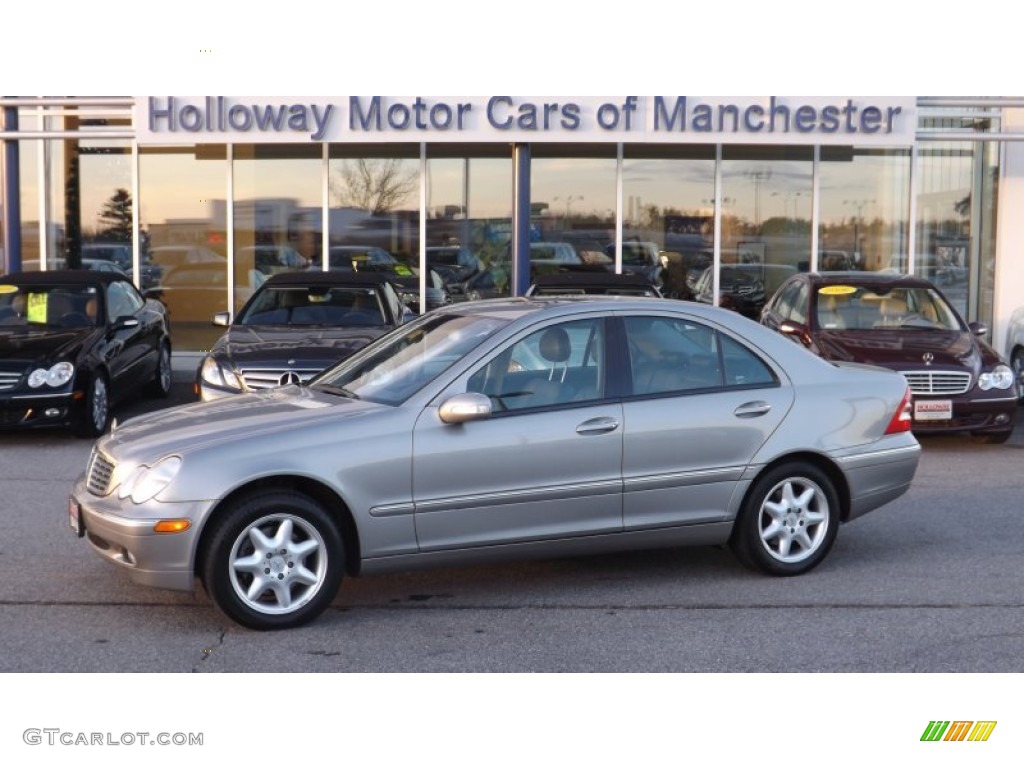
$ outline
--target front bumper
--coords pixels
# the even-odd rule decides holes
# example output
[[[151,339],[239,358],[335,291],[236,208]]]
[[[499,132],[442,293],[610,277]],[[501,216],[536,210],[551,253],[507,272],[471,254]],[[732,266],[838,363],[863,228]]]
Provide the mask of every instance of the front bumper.
[[[12,394],[0,397],[0,429],[8,428],[13,429],[66,426],[76,418],[84,402],[84,393],[76,390],[56,393],[40,393]]]
[[[153,500],[141,505],[118,499],[116,492],[104,497],[96,497],[88,491],[84,473],[73,486],[72,500],[78,503],[85,537],[94,552],[106,560],[124,569],[133,581],[151,587],[187,591],[194,590],[194,560],[198,536],[198,524],[214,502],[204,501],[165,503]],[[180,533],[157,533],[152,529],[159,520],[188,519],[193,523],[187,531]]]
[[[985,397],[976,397],[976,389],[966,395],[949,398],[952,402],[952,418],[934,421],[920,421],[915,418],[911,429],[917,434],[939,434],[968,432],[973,433],[999,433],[1013,431],[1016,422],[1018,406],[1017,399],[1011,389],[1001,396]],[[920,395],[912,395],[915,402],[939,401],[944,398]]]

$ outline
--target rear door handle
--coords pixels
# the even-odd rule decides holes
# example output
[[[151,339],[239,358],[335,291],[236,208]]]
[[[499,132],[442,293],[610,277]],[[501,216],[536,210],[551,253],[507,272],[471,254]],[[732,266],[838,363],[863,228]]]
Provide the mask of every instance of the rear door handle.
[[[599,434],[613,431],[619,427],[619,421],[614,418],[608,417],[598,417],[584,422],[576,427],[576,432],[581,435],[590,434]]]
[[[771,410],[771,405],[763,401],[752,401],[738,406],[734,411],[734,415],[740,418],[751,418],[763,415],[767,413]]]

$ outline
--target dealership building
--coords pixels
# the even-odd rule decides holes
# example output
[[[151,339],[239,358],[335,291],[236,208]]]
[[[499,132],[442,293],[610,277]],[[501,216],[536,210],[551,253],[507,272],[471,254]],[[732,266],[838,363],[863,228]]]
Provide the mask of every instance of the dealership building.
[[[166,95],[101,98],[0,97],[0,266],[6,272],[87,266],[114,261],[144,289],[159,287],[171,311],[173,338],[177,354],[207,349],[221,331],[209,323],[213,312],[238,309],[267,274],[294,269],[329,269],[334,255],[376,247],[409,264],[423,267],[435,247],[461,253],[488,272],[487,295],[522,294],[530,283],[530,250],[567,242],[583,262],[607,259],[620,272],[641,244],[652,244],[667,266],[665,287],[681,296],[694,275],[709,267],[713,298],[721,301],[724,265],[757,264],[768,296],[780,278],[797,270],[859,269],[924,275],[938,284],[968,320],[986,323],[1000,352],[1010,316],[1024,299],[1024,123],[1024,97],[711,97],[679,96],[537,97],[506,96],[426,97],[359,96],[285,97],[188,96]]]

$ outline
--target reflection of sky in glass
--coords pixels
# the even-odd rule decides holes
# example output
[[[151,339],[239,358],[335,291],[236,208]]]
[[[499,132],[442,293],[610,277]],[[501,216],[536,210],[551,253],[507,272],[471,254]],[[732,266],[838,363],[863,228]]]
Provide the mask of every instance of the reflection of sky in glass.
[[[534,158],[531,167],[531,201],[536,202],[546,202],[554,214],[565,215],[567,207],[571,216],[594,215],[601,217],[613,216],[616,202],[616,163],[614,159],[596,158]]]
[[[653,205],[663,209],[673,209],[685,212],[706,211],[711,208],[714,189],[714,160],[627,159],[623,164],[623,194],[625,199],[637,198],[645,205]]]
[[[756,223],[762,223],[769,218],[793,216],[792,206],[796,205],[797,217],[810,217],[810,202],[812,190],[812,162],[806,161],[723,160],[723,210],[744,220]],[[806,200],[801,213],[800,199]]]
[[[265,198],[294,200],[298,206],[319,208],[321,204],[321,160],[312,158],[238,159],[234,160],[234,190],[236,199],[250,199]]]
[[[507,218],[511,216],[512,202],[512,164],[510,158],[468,158],[469,188],[468,215],[472,218]],[[432,215],[446,206],[464,206],[464,181],[467,165],[467,158],[434,158],[427,161],[427,201],[428,215]]]

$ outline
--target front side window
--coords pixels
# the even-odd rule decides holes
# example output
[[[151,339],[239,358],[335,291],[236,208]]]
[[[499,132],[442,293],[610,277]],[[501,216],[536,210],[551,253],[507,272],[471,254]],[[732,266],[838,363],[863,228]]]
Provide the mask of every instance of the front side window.
[[[134,314],[138,307],[134,305],[132,298],[125,289],[124,284],[115,282],[108,285],[106,292],[108,317],[112,321],[120,317]]]
[[[481,393],[490,396],[495,413],[554,406],[598,400],[604,398],[604,322],[599,319],[587,319],[549,326],[533,333],[511,345],[473,374],[469,380],[468,391]]]

